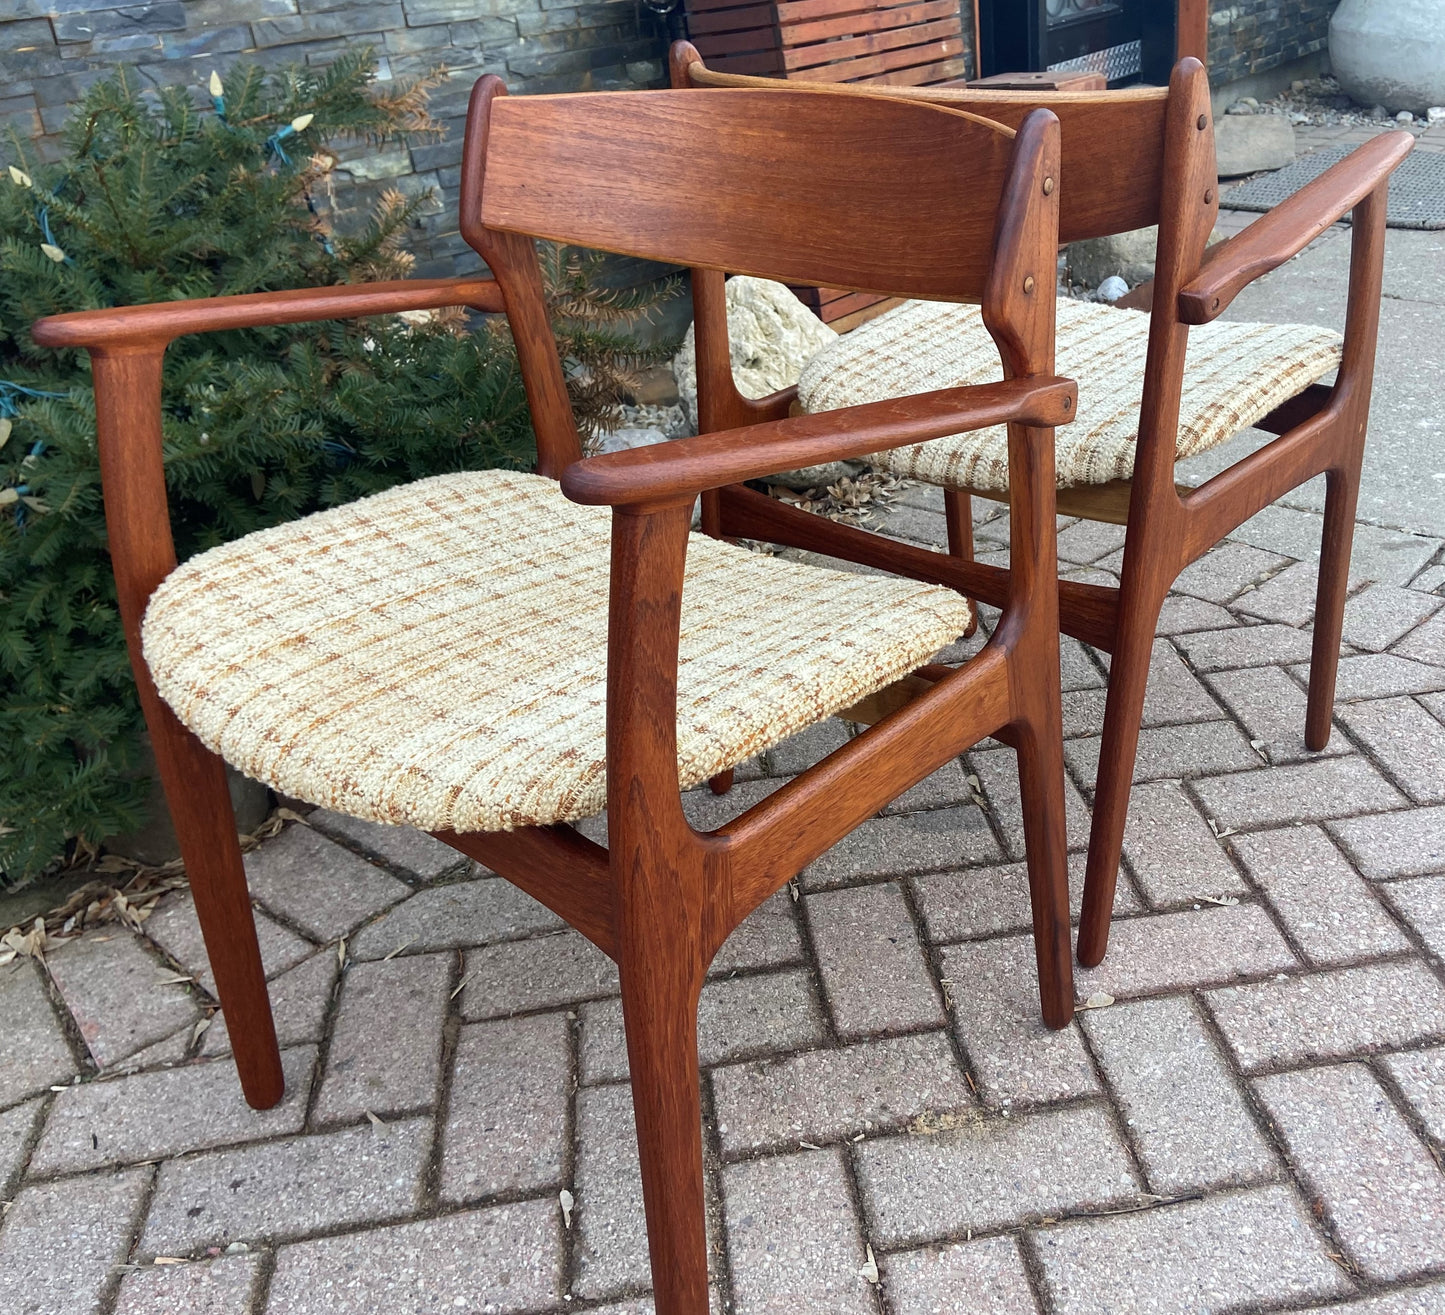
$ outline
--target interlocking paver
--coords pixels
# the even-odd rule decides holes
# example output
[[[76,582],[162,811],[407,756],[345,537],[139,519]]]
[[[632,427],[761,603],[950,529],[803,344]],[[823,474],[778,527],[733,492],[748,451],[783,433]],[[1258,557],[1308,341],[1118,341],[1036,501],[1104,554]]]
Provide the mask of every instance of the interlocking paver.
[[[1310,632],[1283,625],[1267,623],[1220,630],[1210,630],[1179,635],[1175,641],[1195,669],[1204,673],[1307,661],[1311,655],[1312,638]]]
[[[1062,708],[1063,734],[1067,737],[1101,734],[1108,692],[1102,688],[1070,692],[1063,695]]]
[[[1100,1089],[1075,1022],[1058,1032],[1047,1030],[1042,1021],[1032,936],[1013,936],[952,946],[943,951],[943,975],[953,1013],[955,1030],[964,1048],[983,1099],[994,1107],[1013,1102],[1042,1102],[1095,1093]]]
[[[786,971],[710,981],[703,989],[698,1010],[698,1044],[701,1063],[711,1065],[761,1053],[780,1052],[814,1046],[823,1041],[826,1033],[822,1012],[806,973],[801,970]],[[588,1084],[626,1079],[628,1068],[620,1000],[612,999],[585,1004],[582,1009],[582,1081]]]
[[[299,1132],[304,1123],[315,1061],[315,1048],[307,1046],[282,1052],[287,1091],[280,1103],[265,1112],[251,1109],[244,1101],[233,1062],[223,1059],[70,1087],[56,1095],[30,1166],[31,1173],[44,1174],[85,1170],[101,1166],[164,1158],[186,1152]]]
[[[1168,596],[1161,608],[1156,634],[1179,636],[1205,631],[1214,631],[1239,625],[1238,618],[1218,604],[1182,594]]]
[[[882,1263],[884,1289],[894,1315],[943,1315],[947,1312],[986,1311],[991,1315],[1037,1315],[1037,1307],[1015,1238],[1003,1236],[891,1254]]]
[[[1290,821],[1316,821],[1403,806],[1404,797],[1360,756],[1350,756],[1313,761],[1290,766],[1277,766],[1197,781],[1193,785],[1208,815],[1225,828],[1262,827]]]
[[[909,882],[925,926],[926,939],[935,942],[946,942],[1030,928],[1032,917],[1026,863],[1017,863],[994,868],[975,869],[915,877]],[[1086,856],[1079,852],[1069,857],[1069,881],[1072,917],[1077,920],[1080,912]],[[1117,882],[1114,910],[1116,915],[1138,911],[1142,907],[1127,877]]]
[[[428,1107],[436,1101],[441,1057],[442,1025],[448,1008],[452,959],[451,955],[431,954],[352,964],[343,976],[325,1074],[316,1107],[316,1117],[322,1121],[352,1120],[370,1113],[401,1112]]]
[[[1288,558],[1237,542],[1226,542],[1184,569],[1177,579],[1175,588],[1180,593],[1219,603],[1227,602],[1252,583],[1288,564]]]
[[[1445,1315],[1445,1284],[1434,1283],[1423,1286],[1408,1288],[1341,1305],[1331,1305],[1328,1309],[1329,1315]]]
[[[975,751],[968,755],[969,764],[980,780],[995,821],[1004,837],[1010,858],[1017,860],[1025,857],[1022,803],[1019,786],[1017,757],[1011,749],[995,749],[981,752]],[[1067,842],[1070,849],[1084,848],[1088,844],[1090,817],[1089,806],[1066,774],[1064,784]]]
[[[306,817],[308,824],[325,834],[424,880],[430,880],[471,861],[449,846],[427,834],[410,827],[387,825],[356,818],[318,808]]]
[[[1308,1070],[1259,1079],[1254,1085],[1309,1189],[1323,1200],[1325,1211],[1346,1251],[1365,1274],[1380,1280],[1398,1279],[1445,1263],[1445,1176],[1366,1067],[1356,1063],[1333,1068]]]
[[[1295,966],[1295,958],[1266,912],[1257,905],[1243,904],[1233,907],[1193,910],[1120,920],[1112,926],[1108,956],[1098,968],[1075,971],[1076,992],[1081,999],[1101,990],[1121,998],[1263,975]]]
[[[429,1315],[454,1310],[498,1315],[549,1308],[560,1299],[564,1290],[563,1261],[556,1207],[552,1201],[526,1201],[281,1247],[266,1309],[272,1315]]]
[[[932,1120],[974,1108],[975,1102],[957,1066],[951,1046],[943,1033],[928,1033],[868,1041],[838,1049],[823,1049],[772,1060],[758,1060],[714,1069],[711,1075],[720,1141],[726,1155],[771,1148],[795,1148],[799,1142],[822,1143],[915,1120]]]
[[[779,966],[799,962],[804,955],[794,905],[788,889],[783,888],[760,905],[729,935],[708,969],[712,977],[736,971]]]
[[[107,1067],[195,1022],[200,1016],[197,1000],[183,984],[161,984],[171,973],[127,931],[114,928],[105,933],[83,935],[49,956],[49,973],[76,1022],[84,1042],[99,1068]]]
[[[43,1103],[40,1098],[36,1098],[0,1113],[0,1198],[5,1198],[7,1186],[20,1170]]]
[[[1445,1146],[1445,1046],[1383,1057],[1379,1062],[1397,1085],[1431,1137]]]
[[[381,958],[401,948],[407,953],[478,946],[561,929],[565,924],[558,916],[517,887],[497,876],[436,886],[413,895],[358,932],[349,945],[349,952],[359,959]]]
[[[331,949],[324,949],[268,983],[268,991],[279,1044],[289,1046],[320,1040],[339,967],[337,953]],[[202,1038],[202,1053],[208,1056],[229,1053],[230,1043],[223,1010],[213,1016],[211,1025]]]
[[[573,1225],[576,1235],[574,1292],[585,1298],[599,1298],[651,1286],[641,1182],[631,1094],[625,1085],[583,1089],[577,1096],[577,1123],[578,1151],[574,1192],[576,1207]]]
[[[1341,844],[1366,878],[1376,880],[1445,871],[1445,806],[1388,813],[1333,822],[1327,828]]]
[[[1337,704],[1360,699],[1374,699],[1445,690],[1445,669],[1391,653],[1342,656],[1338,665],[1336,692]],[[1302,682],[1308,679],[1308,669],[1308,665],[1289,668]]]
[[[891,1248],[961,1235],[968,1230],[1001,1227],[1031,1218],[1080,1209],[1099,1209],[1135,1199],[1140,1186],[1107,1114],[1095,1105],[972,1122],[931,1135],[889,1137],[861,1142],[854,1148],[871,1240]]]
[[[350,931],[359,923],[406,897],[412,888],[305,825],[297,824],[245,856],[246,877],[253,895],[275,913],[298,926],[317,941],[332,941]]]
[[[114,1315],[248,1315],[262,1257],[257,1254],[238,1254],[196,1264],[157,1266],[128,1272],[122,1279]]]
[[[861,877],[899,875],[999,860],[1001,856],[984,813],[976,804],[906,815],[869,819],[803,871],[801,882],[804,889],[813,890],[846,884]]]
[[[1413,698],[1399,698],[1355,703],[1341,708],[1338,714],[1340,721],[1371,753],[1416,803],[1445,803],[1445,727]]]
[[[838,1035],[848,1041],[885,1032],[943,1025],[943,1006],[917,939],[915,928],[899,885],[890,883],[808,895],[804,901],[829,1007]]]
[[[0,1297],[5,1297],[5,1309],[25,1315],[88,1315],[99,1310],[101,1296],[111,1279],[113,1267],[125,1260],[153,1170],[147,1166],[105,1174],[83,1176],[28,1186],[16,1198],[0,1224]]]
[[[1297,682],[1282,669],[1271,665],[1218,672],[1207,677],[1208,682],[1223,702],[1245,726],[1251,739],[1259,742],[1272,764],[1291,763],[1351,752],[1352,746],[1340,735],[1334,734],[1324,749],[1317,752],[1307,749],[1304,739],[1307,697]]]
[[[1182,1312],[1218,1312],[1245,1304],[1337,1296],[1351,1291],[1351,1284],[1330,1259],[1296,1196],[1285,1186],[1270,1187],[1106,1219],[1082,1221],[1040,1231],[1035,1237],[1051,1308],[1060,1315],[1176,1315]]]
[[[921,810],[966,805],[972,801],[973,795],[960,760],[953,759],[912,787],[883,810],[886,814],[905,814]]]
[[[1190,777],[1251,768],[1260,765],[1261,758],[1238,728],[1226,720],[1145,728],[1140,733],[1134,775],[1135,782]],[[1077,778],[1091,789],[1097,775],[1102,737],[1092,736],[1069,740],[1065,745],[1066,760]]]
[[[403,1216],[419,1206],[421,1181],[431,1138],[431,1120],[415,1119],[376,1127],[369,1125],[228,1150],[208,1151],[191,1158],[164,1162],[160,1169],[155,1194],[139,1248],[143,1254],[178,1254],[209,1243],[221,1244],[263,1236],[288,1237]]]
[[[1072,636],[1061,636],[1061,687],[1065,692],[1088,688],[1103,688],[1106,683],[1106,678],[1090,655],[1092,651]]]
[[[851,737],[849,725],[835,717],[824,722],[817,723],[768,750],[766,756],[770,772],[775,775],[791,775],[802,771],[845,744]]]
[[[753,1315],[873,1315],[877,1307],[868,1283],[859,1272],[866,1259],[841,1150],[824,1148],[727,1166],[722,1176],[735,1302],[738,1311]]]
[[[1391,647],[1441,607],[1442,599],[1418,591],[1376,582],[1354,595],[1347,601],[1344,613],[1343,638],[1346,643],[1367,651],[1381,651]]]
[[[1159,781],[1135,786],[1131,794],[1124,838],[1124,853],[1146,898],[1156,907],[1195,901],[1201,896],[1215,897],[1245,893],[1248,889],[1201,814],[1175,781]]]
[[[1220,719],[1222,710],[1196,675],[1186,667],[1169,640],[1158,637],[1153,644],[1142,724],[1146,727],[1187,722],[1213,721]]]
[[[1317,561],[1299,561],[1287,567],[1257,587],[1243,594],[1234,601],[1234,608],[1248,615],[1293,626],[1302,626],[1311,621],[1314,614],[1319,567]]]
[[[445,1200],[462,1201],[504,1191],[538,1189],[559,1183],[563,1173],[567,1135],[568,1082],[571,1066],[569,1022],[564,1015],[556,1013],[463,1026],[458,1040],[448,1116],[442,1137],[441,1194]]]
[[[1060,531],[1057,537],[1057,552],[1062,560],[1079,564],[1092,563],[1122,548],[1125,541],[1125,527],[1103,522],[1076,520]]]
[[[494,945],[473,951],[466,957],[465,986],[460,997],[462,1015],[470,1020],[502,1016],[513,1013],[560,1006],[616,993],[619,987],[615,963],[579,934],[571,932]]]
[[[1431,953],[1438,958],[1445,959],[1445,877],[1429,877],[1393,883],[1383,888],[1388,899],[1419,935]]]
[[[1445,667],[1445,618],[1438,612],[1433,618],[1420,626],[1395,645],[1394,652],[1407,658],[1439,667]]]
[[[144,925],[145,936],[159,945],[173,958],[195,976],[200,986],[214,997],[217,992],[191,894],[187,889],[161,902]],[[308,957],[314,950],[314,946],[258,909],[253,909],[264,972],[268,978],[273,978]]]
[[[1209,991],[1206,1001],[1241,1066],[1249,1072],[1268,1065],[1291,1065],[1372,1050],[1397,1048],[1445,1034],[1445,987],[1420,961],[1408,960],[1368,965]]]
[[[1235,837],[1231,843],[1252,880],[1261,887],[1295,941],[1313,963],[1331,965],[1409,949],[1409,942],[1367,886],[1321,830],[1313,826],[1299,826]]]
[[[0,1016],[6,1021],[0,1029],[0,1105],[9,1105],[52,1084],[69,1080],[78,1068],[40,979],[38,966],[23,958],[0,968]]]
[[[1168,997],[1087,1011],[1081,1016],[1085,1032],[1124,1114],[1129,1136],[1136,1148],[1152,1189],[1162,1195],[1262,1178],[1276,1172],[1279,1164],[1251,1117],[1243,1097],[1192,1003],[1185,997]]]

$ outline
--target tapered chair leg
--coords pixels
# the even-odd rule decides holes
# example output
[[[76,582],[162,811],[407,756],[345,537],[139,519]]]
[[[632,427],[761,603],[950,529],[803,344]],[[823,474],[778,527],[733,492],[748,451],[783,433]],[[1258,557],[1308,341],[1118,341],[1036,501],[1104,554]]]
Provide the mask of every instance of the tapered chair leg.
[[[1058,726],[1034,726],[1024,722],[1015,731],[1036,956],[1043,1017],[1050,1029],[1065,1027],[1073,1018],[1074,998],[1070,936],[1070,919],[1062,742]]]
[[[1112,656],[1097,775],[1077,952],[1080,964],[1094,967],[1106,953],[1150,664],[1159,607],[1157,600],[1153,606],[1140,606],[1121,619]]]
[[[251,1108],[264,1109],[274,1106],[284,1094],[284,1078],[234,818],[222,762],[176,722],[168,711],[148,717],[161,780],[178,839],[244,1096]]]
[[[656,1315],[708,1315],[708,1252],[705,1212],[696,1020],[702,972],[682,962],[683,954],[657,937],[643,951],[623,952],[621,967],[622,996],[655,1301]]]
[[[1343,623],[1359,484],[1359,461],[1349,470],[1331,470],[1326,477],[1326,503],[1313,632],[1305,734],[1306,748],[1316,751],[1324,749],[1330,737]]]
[[[949,554],[967,560],[972,560],[974,551],[971,497],[966,493],[950,488],[944,488],[944,495]],[[963,637],[970,638],[976,633],[978,626],[977,600],[969,599],[973,613]]]

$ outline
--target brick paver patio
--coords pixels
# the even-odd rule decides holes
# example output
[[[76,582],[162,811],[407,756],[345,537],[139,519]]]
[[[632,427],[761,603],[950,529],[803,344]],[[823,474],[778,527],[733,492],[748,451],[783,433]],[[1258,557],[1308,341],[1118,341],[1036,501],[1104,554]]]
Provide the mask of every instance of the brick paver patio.
[[[1262,515],[1186,573],[1167,607],[1156,657],[1112,947],[1104,966],[1078,976],[1079,1019],[1058,1035],[1038,1023],[1013,755],[986,743],[920,785],[765,904],[724,946],[702,1000],[701,1027],[717,1307],[744,1315],[1332,1311],[1369,1315],[1445,1313],[1445,563],[1441,538],[1379,524],[1361,525],[1333,743],[1309,755],[1301,737],[1318,517],[1307,497]],[[24,958],[0,970],[0,1310],[26,1315],[104,1315],[650,1311],[645,1243],[614,967],[543,908],[430,839],[315,812],[247,857],[290,1087],[277,1109],[257,1114],[243,1106],[213,1001],[188,896],[168,894],[139,934],[115,926],[64,945],[42,970]],[[1072,847],[1082,855],[1106,675],[1099,655],[1068,642],[1064,655]],[[834,721],[748,766],[731,797],[689,796],[694,823],[708,827],[765,794],[850,733]],[[1060,552],[1081,579],[1117,570],[1122,529],[1063,521]],[[936,491],[910,488],[889,517],[889,532],[937,544],[945,533]],[[1007,517],[979,526],[980,553],[1001,554]],[[1420,438],[1419,463],[1441,465],[1439,422]]]

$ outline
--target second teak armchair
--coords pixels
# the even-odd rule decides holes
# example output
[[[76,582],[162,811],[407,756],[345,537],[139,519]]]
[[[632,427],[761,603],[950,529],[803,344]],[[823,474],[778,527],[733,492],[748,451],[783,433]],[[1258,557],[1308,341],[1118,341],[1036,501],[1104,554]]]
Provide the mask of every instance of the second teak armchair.
[[[1058,219],[1059,123],[1043,111],[1012,129],[939,107],[756,91],[512,97],[493,76],[474,88],[463,164],[461,228],[496,278],[312,290],[81,313],[38,323],[38,342],[88,350],[93,360],[107,524],[130,653],[247,1099],[262,1108],[281,1097],[281,1069],[221,758],[293,796],[372,820],[420,827],[491,867],[558,913],[618,963],[658,1315],[707,1315],[708,1282],[696,1027],[698,997],[712,956],[740,921],[795,873],[887,803],[986,734],[1006,734],[1018,750],[1044,1019],[1059,1028],[1072,1017],[1054,546],[1054,428],[1072,417],[1076,389],[1053,373],[1053,268]],[[169,530],[162,451],[161,363],[168,342],[184,333],[454,304],[508,315],[538,438],[538,471],[445,474],[240,539],[177,566]],[[538,237],[705,268],[980,303],[1004,365],[992,382],[811,417],[774,418],[653,448],[583,459],[545,306],[534,241]],[[959,670],[928,663],[969,624],[970,605],[923,553],[890,578],[803,567],[688,531],[697,494],[768,473],[1000,423],[1008,427],[1013,563],[1001,625],[983,653]],[[684,820],[679,792],[909,675],[917,697],[715,833],[697,833]],[[607,850],[570,825],[607,807]]]

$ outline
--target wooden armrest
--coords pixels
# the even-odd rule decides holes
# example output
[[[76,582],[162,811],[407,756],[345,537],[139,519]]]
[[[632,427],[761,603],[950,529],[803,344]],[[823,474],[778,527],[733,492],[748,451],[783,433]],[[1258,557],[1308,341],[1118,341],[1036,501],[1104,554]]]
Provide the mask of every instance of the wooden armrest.
[[[73,312],[41,319],[32,328],[34,340],[45,347],[99,349],[159,347],[186,334],[332,319],[352,318],[463,305],[490,313],[504,310],[500,288],[490,276],[463,278],[395,281],[298,289]]]
[[[1178,294],[1178,311],[1181,322],[1202,325],[1215,319],[1249,283],[1292,258],[1374,190],[1387,184],[1388,178],[1415,144],[1411,134],[1396,130],[1371,139],[1226,242],[1214,247],[1206,256],[1197,275]]]
[[[570,465],[561,478],[563,493],[578,503],[622,505],[690,500],[700,492],[789,469],[860,456],[918,442],[1013,421],[1036,427],[1056,427],[1073,419],[1077,390],[1072,380],[1046,376],[949,389],[715,432],[662,444],[592,457]]]

